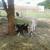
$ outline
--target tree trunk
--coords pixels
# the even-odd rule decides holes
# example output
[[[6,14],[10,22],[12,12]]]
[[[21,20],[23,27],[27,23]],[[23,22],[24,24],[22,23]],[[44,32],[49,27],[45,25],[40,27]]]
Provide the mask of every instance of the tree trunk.
[[[11,36],[12,35],[15,33],[15,27],[14,22],[15,24],[14,20],[15,22],[14,10],[14,0],[8,0],[8,16],[7,14],[8,20],[8,32]]]

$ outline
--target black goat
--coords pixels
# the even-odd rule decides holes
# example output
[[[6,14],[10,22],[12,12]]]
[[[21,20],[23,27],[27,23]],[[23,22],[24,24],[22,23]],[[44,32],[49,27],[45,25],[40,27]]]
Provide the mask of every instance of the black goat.
[[[29,25],[28,24],[24,26],[23,29],[27,34],[28,32],[28,27]]]
[[[21,32],[19,33],[23,35],[23,29],[24,23],[23,25],[19,24],[17,24],[16,27],[17,28],[16,32],[18,33]]]
[[[28,33],[28,23],[27,25],[23,24],[22,25],[18,24],[16,26],[17,30],[16,31],[18,34],[20,31],[20,34],[24,35],[24,33]]]

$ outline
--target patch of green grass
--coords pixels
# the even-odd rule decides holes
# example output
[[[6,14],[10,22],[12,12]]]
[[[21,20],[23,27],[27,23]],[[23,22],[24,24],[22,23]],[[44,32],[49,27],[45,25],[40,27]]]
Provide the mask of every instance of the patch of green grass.
[[[6,10],[0,10],[0,17],[4,17],[7,16],[7,15],[5,11]]]
[[[38,21],[37,27],[46,28],[50,28],[50,24],[49,24],[45,22],[41,22],[43,21],[39,22]]]
[[[31,16],[37,18],[50,18],[50,13],[48,12],[29,12],[24,15],[25,16],[26,15],[27,16]]]
[[[29,12],[25,12],[24,11],[23,16],[31,16],[37,18],[50,18],[50,12],[46,11],[47,12],[37,12],[31,11],[33,12],[27,11]],[[0,16],[7,16],[6,12],[2,10],[0,10]]]

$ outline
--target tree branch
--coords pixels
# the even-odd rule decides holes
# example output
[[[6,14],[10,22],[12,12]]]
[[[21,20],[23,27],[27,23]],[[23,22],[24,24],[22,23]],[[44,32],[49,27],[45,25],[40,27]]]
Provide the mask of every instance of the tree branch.
[[[3,0],[2,0],[5,11],[8,13],[8,9],[5,1]]]

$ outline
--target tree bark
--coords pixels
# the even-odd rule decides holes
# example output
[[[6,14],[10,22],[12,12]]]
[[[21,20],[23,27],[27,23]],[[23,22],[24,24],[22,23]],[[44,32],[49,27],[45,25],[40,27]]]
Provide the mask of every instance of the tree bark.
[[[14,22],[15,24],[14,20],[15,22],[14,10],[14,0],[7,0],[8,2],[8,9],[6,3],[5,4],[5,0],[2,0],[4,8],[4,9],[7,13],[8,23],[8,34],[12,34],[11,35],[15,34],[15,27]]]
[[[15,21],[14,10],[14,0],[8,0],[8,16],[7,14],[8,20],[8,33],[12,35],[15,34],[15,24],[14,26]]]

